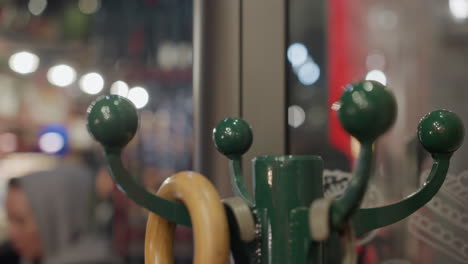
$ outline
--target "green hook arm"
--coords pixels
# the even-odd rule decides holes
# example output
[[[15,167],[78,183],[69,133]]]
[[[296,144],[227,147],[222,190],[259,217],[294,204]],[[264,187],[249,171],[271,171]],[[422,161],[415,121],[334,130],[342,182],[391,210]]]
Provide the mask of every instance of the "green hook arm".
[[[93,102],[88,109],[87,127],[91,135],[104,147],[106,160],[110,173],[119,189],[121,191],[131,199],[143,207],[163,217],[172,222],[188,226],[190,226],[190,217],[185,207],[180,203],[167,200],[149,192],[134,179],[128,172],[123,165],[121,158],[121,151],[135,135],[138,125],[138,116],[134,105],[128,100],[122,97],[114,95],[102,97]]]
[[[331,208],[331,218],[332,226],[339,227],[349,219],[359,207],[367,189],[368,183],[371,173],[371,168],[373,161],[373,145],[370,143],[366,143],[361,146],[356,169],[353,176],[344,194],[333,202]]]
[[[357,165],[352,178],[344,194],[332,203],[330,210],[331,225],[335,228],[340,228],[348,221],[359,208],[366,191],[371,172],[373,161],[373,144],[378,137],[389,129],[394,122],[396,114],[396,102],[393,94],[380,83],[371,81],[365,81],[347,86],[339,102],[338,117],[344,129],[358,140],[361,144],[361,148],[358,159]]]
[[[423,206],[433,198],[441,187],[445,179],[448,170],[451,153],[447,153],[443,154],[438,154],[434,155],[434,163],[430,174],[426,181],[420,189],[403,200],[393,204],[376,208],[360,209],[354,217],[353,220],[353,225],[357,236],[358,236],[374,229],[389,225],[399,221],[407,217]]]
[[[227,157],[230,161],[229,165],[231,172],[230,174],[232,186],[234,193],[242,198],[252,207],[254,204],[252,197],[247,189],[242,175],[241,156],[248,151],[252,143],[253,138],[252,131],[249,125],[246,121],[239,118],[226,118],[218,123],[216,127],[213,130],[213,141],[218,151]]]
[[[167,219],[168,221],[187,226],[191,225],[190,217],[187,210],[183,204],[178,202],[174,202],[160,197],[149,192],[132,177],[125,168],[122,163],[120,150],[106,150],[105,153],[108,169],[115,183],[119,189],[121,191],[132,200],[141,206]]]
[[[357,236],[371,230],[377,228],[392,224],[410,215],[423,206],[433,198],[441,187],[448,171],[451,155],[461,146],[464,136],[464,128],[461,120],[455,113],[445,110],[437,110],[428,114],[421,119],[418,128],[418,136],[421,143],[426,150],[430,152],[434,160],[430,175],[421,189],[399,202],[378,208],[360,209],[353,219],[353,223]]]
[[[231,159],[230,158],[231,180],[231,185],[232,183],[234,193],[239,196],[246,201],[249,206],[252,207],[254,203],[252,198],[244,182],[242,174],[242,168],[240,158],[240,156],[236,156]]]

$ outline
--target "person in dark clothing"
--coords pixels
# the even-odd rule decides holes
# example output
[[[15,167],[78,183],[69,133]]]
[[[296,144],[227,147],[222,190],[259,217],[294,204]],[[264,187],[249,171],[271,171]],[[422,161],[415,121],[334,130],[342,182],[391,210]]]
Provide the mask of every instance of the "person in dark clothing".
[[[11,242],[8,241],[0,245],[0,263],[5,264],[19,264],[20,262],[20,257],[14,249],[12,245],[11,246]]]

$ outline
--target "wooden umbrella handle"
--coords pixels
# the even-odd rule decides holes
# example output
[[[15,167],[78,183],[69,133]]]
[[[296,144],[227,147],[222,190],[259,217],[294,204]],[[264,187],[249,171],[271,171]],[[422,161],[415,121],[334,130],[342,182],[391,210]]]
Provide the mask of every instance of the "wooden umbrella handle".
[[[219,196],[213,185],[203,175],[193,172],[180,172],[170,177],[166,180],[158,191],[158,195],[163,198],[180,201],[186,206],[189,212],[194,234],[194,242],[195,246],[194,259],[194,264],[225,264],[229,263],[229,231],[227,219],[224,208],[222,204]],[[145,264],[173,264],[173,244],[175,225],[167,220],[154,213],[150,213],[147,224],[145,243]]]

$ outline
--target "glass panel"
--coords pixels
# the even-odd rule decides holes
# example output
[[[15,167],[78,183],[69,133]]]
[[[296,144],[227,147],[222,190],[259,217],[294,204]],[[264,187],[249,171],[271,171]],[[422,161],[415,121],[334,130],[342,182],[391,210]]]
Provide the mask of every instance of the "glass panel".
[[[381,137],[376,145],[377,158],[367,206],[377,206],[394,202],[417,190],[430,168],[431,158],[419,145],[416,134],[417,123],[425,113],[440,108],[450,109],[455,112],[468,124],[468,110],[465,103],[467,97],[464,85],[468,80],[466,69],[468,25],[468,2],[463,0],[425,1],[420,0],[372,1],[339,0],[317,1],[292,0],[289,4],[289,27],[288,40],[289,78],[288,82],[289,144],[291,154],[319,154],[324,157],[329,183],[326,187],[335,188],[342,178],[348,179],[358,148],[354,141],[342,132],[330,107],[338,98],[345,84],[367,78],[386,83],[395,95],[398,103],[398,118],[391,131]],[[468,195],[467,166],[465,161],[468,148],[465,144],[453,157],[448,177],[439,194],[425,207],[406,220],[374,232],[363,240],[359,250],[361,263],[468,263],[468,220],[467,209]]]
[[[192,148],[192,0],[138,0],[134,1],[118,0],[107,1],[99,0],[7,0],[0,3],[0,108],[0,187],[0,243],[6,236],[6,226],[3,200],[6,182],[10,177],[23,175],[10,172],[26,164],[33,164],[29,156],[21,156],[19,163],[7,159],[14,152],[49,153],[63,163],[72,160],[92,169],[96,179],[97,199],[93,205],[93,216],[100,234],[114,247],[115,255],[124,259],[128,263],[143,263],[143,248],[146,217],[147,213],[131,202],[113,187],[105,170],[101,149],[89,136],[86,130],[86,109],[91,102],[100,96],[112,93],[127,97],[139,108],[140,126],[137,135],[125,150],[124,160],[134,175],[149,188],[156,190],[163,180],[174,172],[191,168]],[[191,263],[192,241],[190,229],[177,229],[176,263]]]

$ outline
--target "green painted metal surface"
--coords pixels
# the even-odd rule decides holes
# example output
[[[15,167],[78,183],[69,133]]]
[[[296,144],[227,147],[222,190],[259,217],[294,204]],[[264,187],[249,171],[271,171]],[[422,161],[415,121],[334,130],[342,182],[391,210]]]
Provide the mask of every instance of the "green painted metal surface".
[[[463,123],[459,117],[453,112],[445,110],[437,110],[428,114],[422,118],[418,127],[418,136],[422,144],[427,151],[431,153],[452,153],[460,147],[464,138],[464,128]]]
[[[231,182],[233,190],[235,194],[241,197],[251,206],[255,205],[254,204],[252,197],[249,192],[246,186],[242,175],[241,158],[240,156],[231,156],[230,164],[229,165],[231,173]]]
[[[361,209],[353,219],[354,227],[357,235],[359,235],[377,228],[389,225],[401,220],[407,217],[430,201],[437,193],[444,181],[448,170],[451,156],[462,144],[464,137],[464,127],[462,122],[458,116],[452,112],[445,110],[438,110],[430,113],[423,117],[420,122],[418,128],[418,133],[419,139],[424,148],[433,155],[434,162],[430,174],[422,188],[401,201],[384,207],[365,209]]]
[[[315,200],[323,197],[322,182],[323,160],[318,156],[260,156],[254,159],[254,196],[247,191],[241,171],[241,156],[250,148],[253,138],[251,129],[247,122],[238,118],[228,118],[220,122],[213,131],[213,140],[218,150],[230,159],[231,177],[234,192],[245,200],[255,218],[256,228],[255,240],[247,242],[241,240],[239,235],[241,226],[229,208],[225,207],[231,233],[232,254],[237,263],[266,264],[326,264],[339,262],[340,250],[338,240],[338,232],[346,222],[352,220],[357,235],[394,223],[408,216],[426,204],[437,193],[444,181],[452,154],[463,143],[464,129],[461,120],[452,112],[445,110],[434,111],[422,118],[418,128],[418,135],[421,143],[432,155],[434,162],[430,175],[420,190],[399,202],[383,207],[364,209],[358,209],[372,174],[373,152],[373,142],[392,126],[396,115],[396,104],[394,96],[381,83],[366,81],[347,86],[339,103],[338,116],[344,128],[361,142],[361,149],[353,177],[343,195],[332,203],[330,212],[331,236],[324,244],[313,241],[309,231],[309,206]],[[120,155],[122,150],[134,135],[138,126],[137,112],[131,102],[119,96],[105,96],[93,103],[88,110],[88,129],[95,139],[100,142],[104,149],[110,173],[120,190],[140,205],[178,224],[190,225],[190,220],[187,210],[181,203],[169,201],[149,192],[138,183],[123,166]]]
[[[354,228],[357,235],[359,235],[377,228],[389,225],[401,220],[407,217],[423,206],[433,198],[443,184],[449,165],[449,161],[451,154],[435,154],[435,161],[430,174],[426,182],[420,190],[397,203],[382,207],[365,209],[360,209],[356,216],[353,219]]]
[[[240,156],[246,152],[247,152],[251,145],[253,140],[253,137],[251,129],[248,123],[242,119],[236,118],[226,118],[220,122],[213,130],[213,140],[216,147],[218,151],[229,157],[232,155],[235,156]]]
[[[242,175],[241,156],[248,151],[251,146],[253,139],[252,130],[247,122],[238,118],[227,118],[218,123],[218,124],[213,130],[213,134],[212,136],[216,149],[230,159],[231,179],[233,190],[236,195],[240,196],[251,205],[253,205],[253,200],[246,186]]]
[[[324,244],[316,242],[312,240],[309,234],[309,207],[299,207],[292,210],[290,216],[289,232],[290,236],[289,245],[289,263],[305,264],[309,263],[318,264],[326,263],[324,261],[325,254],[324,249]]]
[[[359,208],[362,200],[367,189],[368,182],[371,175],[371,169],[373,157],[373,146],[369,143],[364,143],[361,148],[356,168],[352,178],[347,188],[342,196],[338,198],[332,203],[331,212],[331,223],[336,228],[341,228]]]
[[[372,142],[379,136],[388,130],[393,124],[396,117],[397,108],[395,98],[391,92],[378,82],[372,81],[365,81],[347,86],[340,100],[339,105],[338,116],[342,125],[345,130],[361,142]]]
[[[318,156],[261,156],[254,159],[255,199],[255,208],[263,213],[262,221],[259,221],[262,228],[262,263],[271,263],[276,264],[291,263],[292,251],[290,241],[295,239],[291,236],[289,228],[292,223],[290,217],[293,210],[299,207],[308,207],[313,200],[323,196],[322,176],[323,166],[323,160]],[[303,237],[309,237],[308,232],[302,234]],[[307,252],[302,252],[304,259]]]
[[[134,137],[138,126],[138,117],[137,112],[133,104],[128,100],[122,97],[114,95],[102,97],[91,104],[88,109],[87,126],[90,133],[94,138],[97,141],[106,149],[120,149],[127,145],[130,140]]]

